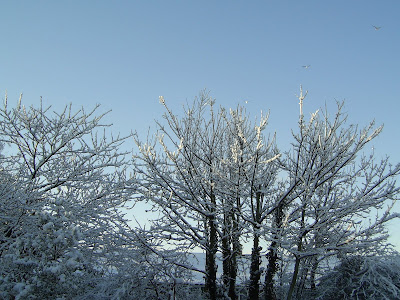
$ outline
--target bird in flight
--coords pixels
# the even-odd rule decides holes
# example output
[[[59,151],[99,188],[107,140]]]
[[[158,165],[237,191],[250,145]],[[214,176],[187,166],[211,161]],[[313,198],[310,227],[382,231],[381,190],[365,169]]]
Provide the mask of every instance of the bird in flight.
[[[375,30],[378,30],[382,28],[379,26],[371,25],[373,26]]]
[[[312,66],[310,65],[303,65],[302,67],[306,69],[310,68]]]

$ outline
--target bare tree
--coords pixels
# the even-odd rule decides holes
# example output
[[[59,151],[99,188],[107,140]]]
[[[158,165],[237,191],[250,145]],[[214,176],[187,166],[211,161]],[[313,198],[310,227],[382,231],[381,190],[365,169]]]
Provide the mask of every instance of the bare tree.
[[[385,159],[376,164],[374,156],[363,155],[364,148],[381,132],[382,127],[374,128],[373,122],[360,130],[355,125],[346,126],[346,117],[342,112],[343,103],[339,103],[335,116],[330,118],[327,111],[313,113],[308,123],[303,118],[303,102],[306,96],[301,89],[300,106],[299,133],[293,133],[292,149],[281,156],[275,146],[275,138],[267,139],[264,135],[268,117],[263,116],[259,123],[252,124],[242,108],[232,109],[228,115],[224,109],[215,110],[214,101],[203,92],[191,107],[186,107],[182,118],[175,116],[160,96],[160,100],[166,110],[164,117],[166,124],[157,121],[157,135],[143,143],[135,136],[140,153],[135,156],[135,166],[140,180],[139,199],[152,205],[152,210],[159,213],[159,218],[152,221],[151,238],[158,241],[155,251],[162,257],[161,248],[184,252],[200,249],[206,253],[205,270],[196,270],[203,273],[209,298],[214,299],[218,298],[217,270],[217,252],[222,252],[222,292],[226,298],[236,299],[237,260],[241,252],[241,245],[250,236],[253,244],[250,267],[249,298],[258,299],[260,295],[261,263],[261,240],[270,244],[267,253],[268,265],[265,272],[264,299],[277,299],[275,279],[280,268],[286,261],[294,266],[288,285],[287,299],[300,296],[307,282],[312,288],[316,288],[316,277],[323,261],[331,256],[385,250],[385,223],[399,215],[391,213],[391,208],[399,193],[395,180],[400,171],[400,164],[394,167]]]
[[[118,150],[125,138],[107,136],[105,131],[108,126],[101,124],[103,114],[96,116],[98,107],[87,113],[83,109],[73,112],[69,105],[60,113],[52,112],[40,104],[39,108],[23,106],[20,100],[16,107],[9,108],[6,97],[4,105],[0,110],[0,142],[6,146],[0,159],[1,192],[0,209],[0,264],[1,290],[16,297],[24,297],[28,294],[42,298],[69,295],[78,295],[96,286],[100,279],[119,264],[119,256],[125,242],[117,226],[123,218],[119,210],[134,192],[133,182],[126,175],[127,165],[124,154]]]
[[[277,174],[277,165],[272,163],[279,156],[274,145],[274,139],[268,140],[264,137],[264,132],[267,126],[268,116],[262,116],[259,123],[251,124],[243,109],[239,107],[235,110],[231,110],[230,117],[227,121],[228,130],[228,134],[232,139],[228,146],[231,150],[231,155],[225,160],[230,162],[230,173],[235,175],[228,186],[228,190],[234,193],[234,198],[236,198],[236,207],[237,221],[240,228],[235,228],[234,233],[239,234],[244,232],[252,235],[253,246],[251,258],[249,296],[252,299],[258,299],[261,272],[260,268],[261,258],[261,253],[260,240],[262,233],[262,228],[271,210],[273,189]],[[237,267],[234,263],[231,267]]]
[[[185,110],[185,116],[180,119],[172,114],[162,97],[161,101],[168,112],[163,116],[167,121],[168,127],[158,122],[158,149],[154,140],[149,140],[145,145],[136,140],[141,154],[137,158],[138,171],[142,178],[142,192],[145,201],[149,196],[156,210],[163,212],[161,218],[153,222],[154,226],[152,231],[167,244],[180,251],[198,247],[206,252],[206,287],[211,298],[215,299],[217,291],[216,278],[216,257],[219,247],[221,248],[223,265],[222,283],[226,296],[232,299],[236,298],[237,259],[241,254],[241,239],[245,232],[253,235],[255,245],[252,274],[254,294],[258,294],[259,279],[260,250],[258,245],[260,237],[261,223],[265,220],[270,198],[267,194],[275,175],[275,171],[271,163],[277,156],[273,148],[273,141],[267,141],[263,135],[267,122],[267,117],[262,117],[259,124],[251,124],[243,109],[239,107],[228,115],[221,107],[218,112],[214,112],[214,101],[203,93],[193,106]],[[270,178],[264,177],[268,173]]]
[[[135,139],[141,154],[135,157],[138,168],[138,173],[142,180],[141,189],[145,200],[149,199],[151,204],[161,213],[160,219],[154,221],[152,230],[156,236],[164,241],[166,247],[172,247],[176,250],[186,252],[197,247],[205,251],[206,255],[205,278],[206,286],[210,299],[217,299],[217,275],[216,255],[218,248],[218,237],[222,236],[218,222],[218,214],[217,195],[218,183],[217,179],[221,154],[223,150],[221,146],[225,133],[222,110],[218,113],[214,112],[214,101],[203,93],[191,108],[186,109],[184,118],[178,119],[169,109],[164,100],[161,96],[160,101],[165,107],[167,112],[164,116],[167,122],[167,128],[158,121],[158,149],[154,140],[150,140],[145,144],[141,143],[138,138]]]
[[[307,258],[314,257],[314,272],[320,260],[334,254],[361,251],[371,248],[377,250],[387,237],[383,225],[398,215],[389,212],[400,192],[393,178],[400,173],[400,164],[393,168],[386,159],[378,163],[375,162],[373,155],[365,156],[361,153],[367,144],[381,133],[382,127],[374,128],[373,122],[359,131],[355,125],[345,126],[346,116],[341,113],[343,103],[341,103],[333,120],[330,119],[327,112],[321,118],[319,112],[313,113],[307,125],[300,114],[299,133],[294,135],[293,150],[280,160],[281,170],[287,173],[288,181],[285,195],[286,215],[280,215],[278,227],[281,231],[281,239],[284,240],[285,248],[294,258],[294,269],[287,297],[291,299],[295,290],[301,264]],[[369,222],[363,222],[364,218],[370,218]],[[371,213],[375,213],[376,218],[371,218]]]

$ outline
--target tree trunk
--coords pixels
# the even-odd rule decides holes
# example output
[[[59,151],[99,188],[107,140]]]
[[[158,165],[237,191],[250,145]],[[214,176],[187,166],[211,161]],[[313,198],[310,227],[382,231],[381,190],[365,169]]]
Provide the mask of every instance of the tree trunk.
[[[251,258],[250,275],[249,298],[253,300],[259,300],[259,287],[261,274],[260,270],[261,258],[260,253],[262,249],[259,245],[259,239],[260,235],[259,231],[261,226],[261,210],[263,198],[263,194],[259,191],[261,187],[258,187],[258,191],[256,192],[255,205],[252,209],[255,209],[254,214],[255,218],[254,220],[256,224],[253,227],[254,234],[253,239],[253,246]]]
[[[296,256],[295,263],[295,265],[291,282],[288,293],[287,298],[287,300],[291,300],[293,295],[293,294],[297,279],[300,265],[300,257],[298,256]]]
[[[236,291],[236,287],[237,267],[237,257],[235,249],[234,251],[233,249],[231,261],[231,265],[229,281],[229,291],[228,296],[229,296],[231,300],[236,300],[237,298]]]
[[[261,248],[259,245],[259,239],[258,228],[254,228],[253,246],[251,258],[250,277],[249,295],[249,299],[256,300],[260,299],[259,298],[259,283],[261,275],[259,265],[260,267],[260,254]]]
[[[206,251],[206,268],[205,288],[209,295],[209,300],[216,300],[217,294],[216,276],[217,270],[216,259],[216,255],[218,248],[218,240],[215,216],[216,208],[216,199],[213,190],[211,190],[210,197],[210,215],[206,219],[208,230],[208,243]]]
[[[223,236],[221,242],[223,258],[223,280],[224,288],[228,295],[230,299],[234,300],[237,299],[236,290],[237,264],[237,256],[240,250],[238,227],[233,207],[225,213],[224,220]]]
[[[274,286],[274,277],[278,269],[278,254],[277,247],[278,249],[279,232],[282,226],[283,219],[283,215],[282,204],[277,207],[275,214],[275,219],[274,221],[276,230],[273,241],[271,243],[267,257],[268,261],[268,265],[265,277],[264,296],[264,300],[276,300],[276,296]]]
[[[229,220],[230,219],[225,216],[224,217],[224,221],[223,236],[221,240],[221,244],[223,259],[223,283],[225,288],[228,289],[229,287],[230,282],[231,264],[231,258],[232,250],[230,246],[230,239],[231,231],[229,227],[230,227]]]
[[[295,264],[292,278],[287,297],[287,300],[291,300],[292,298],[298,276],[300,265],[301,257],[301,253],[303,249],[303,239],[306,234],[304,230],[305,225],[305,206],[303,203],[301,214],[301,219],[300,228],[302,232],[298,238],[297,245],[297,249],[298,253],[295,257]]]
[[[297,287],[296,294],[296,299],[301,299],[305,289],[307,280],[309,274],[310,268],[311,260],[310,258],[303,261],[303,267],[301,268],[300,279],[300,280]]]
[[[278,260],[277,251],[277,242],[273,241],[270,246],[268,254],[267,253],[268,265],[267,270],[265,276],[264,297],[265,300],[276,300],[276,296],[274,288],[274,277],[277,271],[278,267],[277,260]]]
[[[206,250],[206,269],[205,288],[208,293],[210,300],[216,300],[217,292],[216,278],[217,268],[216,262],[217,242],[217,231],[215,226],[214,216],[208,217],[209,237],[208,246]]]
[[[294,290],[296,285],[297,280],[300,267],[300,263],[301,259],[300,254],[302,250],[302,240],[303,236],[302,234],[299,238],[297,245],[298,254],[295,257],[295,264],[292,278],[288,293],[287,298],[287,300],[291,300],[293,295]]]
[[[313,258],[311,271],[310,275],[311,289],[314,291],[316,288],[315,278],[317,269],[318,267],[318,257],[316,256]]]
[[[237,262],[237,257],[241,252],[241,248],[239,240],[238,224],[234,214],[233,216],[232,214],[232,232],[233,230],[232,237],[232,252],[231,261],[229,289],[229,293],[228,294],[231,299],[231,300],[235,300],[237,299],[236,290],[236,285],[237,269],[238,269]]]

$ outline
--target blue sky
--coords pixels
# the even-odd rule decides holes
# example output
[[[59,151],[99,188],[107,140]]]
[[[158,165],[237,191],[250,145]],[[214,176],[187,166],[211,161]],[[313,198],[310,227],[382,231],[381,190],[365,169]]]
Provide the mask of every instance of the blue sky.
[[[326,105],[334,109],[336,101],[345,100],[350,122],[365,125],[372,119],[385,126],[383,133],[374,143],[375,152],[381,156],[388,154],[393,162],[400,162],[400,140],[398,131],[400,102],[400,1],[394,1],[218,1],[94,1],[4,1],[0,2],[1,20],[0,91],[3,95],[7,89],[10,103],[23,92],[25,104],[37,104],[41,95],[45,104],[51,104],[57,109],[71,102],[78,108],[82,105],[88,109],[98,103],[102,104],[102,111],[113,109],[107,120],[114,123],[114,131],[125,133],[136,130],[145,137],[146,131],[163,112],[157,96],[163,95],[170,107],[177,113],[181,112],[181,105],[193,99],[202,89],[207,89],[220,106],[235,107],[238,103],[246,105],[249,113],[256,118],[261,112],[270,110],[270,130],[277,133],[278,144],[284,151],[291,137],[290,129],[296,129],[299,111],[297,94],[301,83],[309,92],[303,106],[306,114]],[[372,25],[382,27],[378,31]],[[306,70],[302,65],[311,65]]]

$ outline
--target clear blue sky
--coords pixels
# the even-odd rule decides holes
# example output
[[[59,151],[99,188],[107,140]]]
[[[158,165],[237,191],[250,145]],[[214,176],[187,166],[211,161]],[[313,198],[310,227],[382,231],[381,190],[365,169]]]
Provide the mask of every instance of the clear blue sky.
[[[335,101],[345,100],[350,122],[365,125],[374,118],[378,124],[385,123],[385,129],[374,145],[376,153],[380,155],[388,154],[393,162],[400,162],[400,135],[398,131],[400,103],[400,1],[229,1],[4,1],[0,3],[1,18],[0,93],[8,92],[9,101],[17,101],[19,93],[24,93],[24,104],[37,104],[41,95],[45,104],[51,104],[56,108],[71,102],[78,107],[82,105],[87,109],[99,102],[105,110],[113,109],[107,120],[115,124],[114,131],[126,133],[133,129],[144,135],[148,127],[154,124],[153,120],[160,117],[163,111],[157,97],[163,95],[167,102],[179,114],[182,104],[193,99],[205,87],[219,104],[226,107],[235,107],[238,103],[245,104],[252,115],[259,116],[259,112],[270,110],[270,130],[277,133],[278,144],[284,150],[291,136],[290,129],[296,129],[299,109],[296,94],[301,83],[309,92],[304,104],[306,114],[326,105],[334,108]],[[399,244],[400,235],[393,241]],[[381,27],[378,31],[372,25]]]

